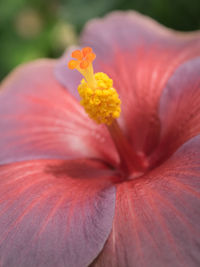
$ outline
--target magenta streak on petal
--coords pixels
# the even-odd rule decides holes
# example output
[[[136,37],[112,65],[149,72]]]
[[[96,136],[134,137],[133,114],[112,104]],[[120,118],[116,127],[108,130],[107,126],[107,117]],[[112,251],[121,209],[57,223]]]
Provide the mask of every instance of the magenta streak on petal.
[[[18,266],[25,267],[34,265],[40,267],[46,266],[51,267],[55,266],[60,267],[64,266],[77,267],[88,266],[100,252],[111,230],[115,204],[115,190],[113,186],[115,178],[114,174],[98,161],[86,160],[69,161],[53,160],[31,161],[5,165],[0,167],[0,248],[1,262],[2,266],[11,267]]]

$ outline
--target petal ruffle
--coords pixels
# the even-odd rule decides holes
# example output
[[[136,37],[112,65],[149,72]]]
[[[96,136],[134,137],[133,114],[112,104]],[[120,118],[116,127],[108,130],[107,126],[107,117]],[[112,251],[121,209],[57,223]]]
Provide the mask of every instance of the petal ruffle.
[[[54,78],[54,71],[55,61],[51,60],[40,60],[21,67],[14,71],[3,83],[1,87],[0,98],[0,148],[1,146],[0,160],[0,164],[32,159],[62,158],[67,159],[85,157],[83,156],[100,158],[110,163],[116,162],[117,158],[113,143],[104,127],[96,125],[89,119],[76,99],[67,92]],[[110,151],[106,150],[109,145]]]
[[[117,190],[116,209],[112,232],[101,254],[91,266],[106,267],[138,267],[142,266],[147,267],[158,267],[162,266],[169,267],[180,267],[185,266],[196,267],[200,266],[200,256],[199,252],[200,244],[200,143],[200,136],[193,138],[185,144],[163,165],[141,178],[125,183],[119,185]]]
[[[200,75],[199,77],[200,69],[200,57],[189,61],[180,66],[169,80],[161,96],[160,105],[160,118],[162,127],[161,134],[161,142],[160,144],[152,156],[155,165],[157,160],[162,161],[168,157],[180,146],[188,140],[196,135],[200,134]]]
[[[119,92],[122,103],[122,114],[120,123],[124,128],[136,152],[145,151],[148,155],[156,145],[159,139],[159,135],[160,127],[158,115],[158,101],[162,90],[167,80],[179,64],[184,61],[200,54],[200,32],[194,33],[181,33],[167,29],[149,18],[132,11],[128,12],[115,12],[102,19],[93,20],[87,24],[82,36],[81,45],[92,47],[97,55],[95,62],[95,71],[102,71],[107,73],[113,78],[115,87]],[[62,76],[72,77],[71,82],[67,79],[65,84],[63,77],[62,81],[67,87],[70,86],[76,88],[77,84],[78,74],[76,76],[70,75],[74,71],[64,70],[60,63],[58,72],[62,72]]]
[[[74,161],[50,160],[37,160],[5,165],[0,167],[0,262],[2,267],[13,267],[18,266],[22,267],[33,266],[42,267],[46,266],[51,267],[62,267],[66,266],[75,267],[79,267],[88,266],[100,252],[111,230],[114,213],[115,201],[115,189],[112,185],[112,174],[101,163],[86,160]]]

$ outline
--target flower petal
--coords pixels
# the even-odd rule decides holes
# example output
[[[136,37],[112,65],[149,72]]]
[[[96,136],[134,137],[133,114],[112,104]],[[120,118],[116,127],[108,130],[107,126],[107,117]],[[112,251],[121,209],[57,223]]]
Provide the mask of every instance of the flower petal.
[[[161,142],[158,148],[152,156],[153,160],[163,160],[168,157],[181,145],[194,136],[200,134],[200,75],[199,77],[200,69],[200,57],[187,62],[179,67],[174,74],[169,80],[161,96],[160,107],[160,118],[162,127],[161,136]]]
[[[117,190],[116,209],[112,232],[102,252],[92,266],[113,267],[137,267],[141,266],[148,267],[158,267],[162,266],[169,267],[173,266],[180,267],[185,266],[196,267],[200,266],[200,256],[199,252],[200,242],[200,142],[200,136],[193,138],[185,144],[163,165],[141,178],[125,183],[119,185]]]
[[[160,25],[151,19],[135,12],[115,12],[107,16],[103,19],[99,19],[89,22],[85,29],[81,42],[82,45],[92,47],[97,55],[95,71],[103,71],[109,74],[113,78],[115,87],[119,92],[122,103],[122,109],[121,124],[124,128],[136,151],[150,153],[156,145],[159,139],[159,135],[160,127],[158,115],[158,103],[161,92],[166,82],[177,66],[182,62],[200,54],[200,32],[192,33],[182,33],[170,30]]]
[[[57,62],[54,72],[57,79],[67,90],[71,94],[78,100],[80,100],[80,97],[77,89],[79,84],[83,77],[82,76],[78,71],[73,70],[69,69],[67,65],[69,61],[70,61],[72,57],[71,56],[72,52],[78,49],[78,47],[73,46],[66,50],[66,51],[63,55]]]
[[[0,163],[9,163],[23,160],[49,158],[78,158],[82,156],[100,158],[111,163],[117,161],[117,155],[110,137],[105,128],[101,126],[97,126],[93,121],[88,118],[83,109],[74,97],[69,94],[54,78],[53,70],[56,62],[52,60],[40,60],[21,67],[14,71],[3,83],[1,87],[0,98],[0,145],[1,149],[0,158]],[[106,150],[108,145],[111,150]]]
[[[111,179],[112,175],[101,163],[86,160],[74,161],[50,160],[37,160],[5,165],[0,167],[0,258],[1,266],[12,267],[18,266],[22,267],[33,266],[64,267],[62,266],[79,267],[88,266],[100,252],[111,230],[114,213],[115,201],[115,189],[112,185]]]

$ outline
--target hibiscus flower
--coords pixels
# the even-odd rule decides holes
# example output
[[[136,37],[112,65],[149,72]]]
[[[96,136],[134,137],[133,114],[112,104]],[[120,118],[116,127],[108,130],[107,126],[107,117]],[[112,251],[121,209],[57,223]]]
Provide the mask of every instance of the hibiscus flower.
[[[111,78],[121,102],[121,115],[109,125],[98,124],[89,117],[79,102],[80,98],[77,89],[81,80],[81,74],[74,70],[68,69],[67,65],[75,48],[69,49],[60,60],[39,60],[19,67],[4,80],[1,86],[0,101],[0,266],[5,267],[26,266],[49,267],[117,266],[122,267],[200,266],[200,258],[200,107],[200,33],[181,33],[167,29],[152,20],[134,12],[115,12],[102,19],[94,20],[88,23],[81,37],[81,47],[91,47],[95,53],[94,72],[103,72]]]

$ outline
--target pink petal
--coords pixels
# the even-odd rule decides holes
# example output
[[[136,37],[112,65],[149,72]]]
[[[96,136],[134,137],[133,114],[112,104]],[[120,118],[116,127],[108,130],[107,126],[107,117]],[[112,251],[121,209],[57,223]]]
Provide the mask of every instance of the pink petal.
[[[184,34],[167,29],[149,18],[132,11],[128,12],[115,12],[102,19],[97,19],[88,23],[83,34],[81,41],[81,45],[86,46],[91,46],[97,55],[95,62],[95,71],[102,71],[107,73],[114,79],[114,85],[121,96],[123,113],[120,119],[120,122],[136,151],[145,151],[149,154],[156,145],[159,139],[160,124],[157,114],[158,102],[161,92],[166,82],[177,66],[182,62],[195,56],[200,54],[200,32]],[[57,72],[67,77],[64,83],[64,77],[61,82],[71,89],[77,86],[78,77],[71,76],[73,71],[65,69],[60,64]],[[71,77],[70,83],[68,77]]]
[[[154,160],[163,160],[168,157],[181,145],[194,136],[200,134],[200,66],[200,56],[199,58],[191,60],[180,66],[168,82],[166,87],[163,92],[160,103],[160,118],[162,127],[161,136],[161,142],[158,148],[155,152],[152,158],[155,156]]]
[[[199,252],[200,242],[200,146],[200,135],[190,140],[184,145],[163,165],[139,179],[118,185],[117,194],[116,209],[112,232],[101,254],[92,266],[113,267],[162,267],[188,267],[196,267],[200,266],[200,256]]]
[[[112,174],[101,163],[86,160],[74,161],[50,160],[37,160],[5,165],[0,167],[0,260],[1,266],[11,267],[18,266],[22,267],[33,266],[63,267],[64,266],[77,267],[88,266],[100,252],[111,230],[114,212],[115,200],[115,191],[111,180]]]
[[[78,47],[73,46],[66,50],[66,51],[63,55],[57,62],[54,72],[56,77],[60,84],[62,84],[67,90],[71,94],[78,100],[80,101],[80,97],[77,89],[79,84],[83,77],[79,72],[74,70],[70,70],[68,67],[68,62],[72,59],[71,54],[74,50],[79,49]]]
[[[64,158],[64,159],[81,157],[85,156],[99,158],[111,163],[117,162],[117,154],[114,149],[114,146],[105,128],[101,126],[99,127],[90,120],[76,99],[67,92],[54,78],[53,69],[54,71],[55,61],[49,60],[40,60],[18,68],[3,83],[1,87],[0,98],[0,145],[1,149],[0,158],[0,163],[7,163],[24,160],[46,158]],[[110,149],[107,150],[108,145]]]

